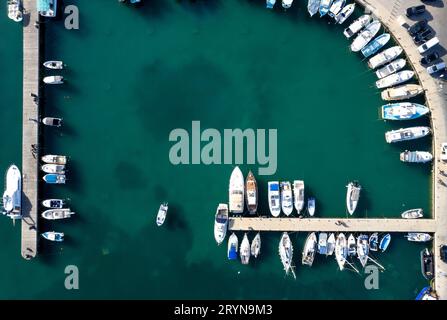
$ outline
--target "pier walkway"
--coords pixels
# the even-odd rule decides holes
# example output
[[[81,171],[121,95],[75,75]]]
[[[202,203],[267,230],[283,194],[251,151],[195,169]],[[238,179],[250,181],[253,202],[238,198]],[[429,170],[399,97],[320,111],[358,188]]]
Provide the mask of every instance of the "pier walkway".
[[[23,0],[23,7],[25,11],[23,22],[23,120],[22,155],[22,174],[23,178],[22,191],[22,210],[21,251],[22,257],[28,260],[36,257],[37,253],[38,231],[38,167],[39,147],[38,140],[39,126],[38,122],[39,118],[39,110],[38,101],[35,102],[32,95],[39,95],[39,67],[40,63],[39,30],[34,23],[39,20],[36,3],[36,0]],[[35,146],[35,152],[33,152],[33,146]]]

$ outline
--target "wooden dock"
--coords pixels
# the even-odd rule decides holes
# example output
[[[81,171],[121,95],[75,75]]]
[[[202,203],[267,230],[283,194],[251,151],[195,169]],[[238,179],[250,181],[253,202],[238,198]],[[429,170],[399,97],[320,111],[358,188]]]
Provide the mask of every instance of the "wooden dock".
[[[39,184],[38,177],[39,141],[39,105],[38,101],[34,101],[33,95],[39,96],[40,48],[39,28],[34,25],[39,19],[35,0],[23,0],[23,7],[25,11],[23,23],[23,123],[22,150],[22,174],[23,178],[22,193],[22,210],[21,251],[22,257],[29,260],[37,256],[38,230],[38,188]],[[36,151],[33,153],[33,145]]]

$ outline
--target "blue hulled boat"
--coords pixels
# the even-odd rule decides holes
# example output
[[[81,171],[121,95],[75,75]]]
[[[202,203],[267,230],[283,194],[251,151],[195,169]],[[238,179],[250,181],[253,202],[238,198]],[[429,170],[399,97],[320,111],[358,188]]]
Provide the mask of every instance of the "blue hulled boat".
[[[381,240],[379,245],[379,249],[383,252],[386,251],[391,241],[391,236],[390,234],[386,234]]]
[[[49,184],[65,184],[66,178],[67,177],[63,174],[46,174],[43,178],[44,181]]]
[[[429,108],[423,105],[415,103],[405,102],[400,103],[394,103],[383,105],[381,113],[382,119],[387,120],[407,120],[416,119],[429,113]]]
[[[424,287],[421,291],[417,296],[415,300],[437,300],[437,296],[436,295],[431,287]]]
[[[266,0],[266,7],[269,9],[273,9],[274,6],[276,2],[276,0]]]
[[[322,17],[328,13],[332,4],[333,0],[321,0],[319,9],[320,17]]]
[[[378,52],[382,47],[386,45],[386,44],[390,39],[390,34],[388,33],[384,33],[376,38],[370,43],[361,50],[362,54],[366,58]]]

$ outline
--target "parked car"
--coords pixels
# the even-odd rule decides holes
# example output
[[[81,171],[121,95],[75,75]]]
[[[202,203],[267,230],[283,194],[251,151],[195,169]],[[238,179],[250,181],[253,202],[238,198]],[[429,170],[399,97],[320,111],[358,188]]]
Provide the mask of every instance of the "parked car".
[[[424,42],[429,40],[434,34],[433,30],[431,29],[425,29],[425,30],[421,32],[416,34],[413,38],[414,42],[418,45]]]
[[[439,43],[439,39],[436,37],[433,38],[427,41],[418,47],[418,51],[422,54],[424,53]]]
[[[440,62],[440,63],[433,65],[427,68],[427,72],[430,74],[433,74],[441,71],[445,71],[446,69],[446,64],[444,62]]]
[[[441,157],[440,155],[441,160],[446,161],[447,161],[447,143],[445,142],[441,144]]]
[[[413,17],[413,16],[421,14],[425,12],[426,11],[425,6],[426,5],[417,5],[419,6],[414,6],[407,8],[406,13],[407,17]]]
[[[424,56],[425,57],[422,57],[420,61],[421,63],[422,64],[427,65],[433,62],[438,59],[439,59],[440,56],[438,52],[436,52],[436,51],[432,53]]]
[[[440,252],[441,260],[446,263],[447,263],[447,245],[443,245],[442,247],[441,245]]]
[[[413,37],[418,33],[419,33],[427,29],[428,25],[428,21],[425,19],[420,21],[419,21],[414,24],[407,29],[410,35]]]

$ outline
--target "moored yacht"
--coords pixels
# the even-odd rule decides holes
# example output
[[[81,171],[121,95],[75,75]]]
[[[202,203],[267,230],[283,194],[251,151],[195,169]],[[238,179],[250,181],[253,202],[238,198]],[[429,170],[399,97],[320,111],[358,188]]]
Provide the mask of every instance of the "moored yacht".
[[[356,209],[360,196],[361,187],[359,183],[357,181],[353,181],[348,184],[347,187],[346,203],[347,209],[349,214],[352,215]]]
[[[20,0],[10,0],[7,2],[8,18],[16,22],[21,22],[23,19],[23,15],[21,7],[21,3]]]
[[[409,232],[406,236],[406,237],[408,241],[417,242],[426,242],[432,240],[432,236],[431,235],[427,233]]]
[[[282,0],[282,6],[285,10],[286,9],[290,8],[293,2],[293,0]]]
[[[276,181],[270,181],[272,182],[268,182],[268,192],[269,208],[272,215],[272,216],[277,217],[279,216],[281,211],[280,198],[279,183]]]
[[[274,6],[276,2],[276,0],[266,0],[266,7],[269,9],[273,9]]]
[[[42,161],[46,163],[53,164],[65,165],[67,162],[67,158],[66,156],[58,155],[46,155],[42,157]]]
[[[337,15],[336,14],[335,20],[338,24],[342,24],[351,16],[355,9],[355,3],[354,3],[346,5]]]
[[[284,232],[281,237],[279,244],[279,248],[278,248],[281,261],[283,265],[286,275],[290,272],[291,272],[295,279],[295,274],[292,266],[293,252],[293,246],[289,236],[287,232]]]
[[[235,233],[232,233],[228,240],[227,257],[230,260],[236,260],[238,255],[238,239]]]
[[[228,204],[224,204],[220,203],[216,211],[214,225],[214,236],[217,243],[219,245],[223,242],[226,236],[227,229],[228,225],[228,217],[229,219],[228,210]]]
[[[11,165],[8,169],[6,173],[5,184],[5,190],[3,196],[3,207],[7,216],[14,220],[21,218],[21,211],[22,189],[22,180],[21,173],[19,169],[16,165]]]
[[[382,106],[381,115],[382,115],[382,119],[387,120],[409,120],[416,119],[429,113],[429,108],[423,105],[415,103],[405,102],[399,103],[393,103]]]
[[[304,207],[305,198],[304,197],[304,181],[300,180],[294,180],[293,184],[294,206],[298,213],[299,214],[302,210]]]
[[[380,35],[374,39],[367,45],[362,49],[361,48],[361,52],[365,58],[366,58],[378,52],[382,47],[386,45],[386,43],[390,40],[390,36],[391,37],[389,33],[385,33],[381,35]]]
[[[328,14],[331,18],[335,18],[340,12],[344,6],[346,2],[346,0],[334,0],[329,10]]]
[[[368,236],[364,234],[361,234],[357,239],[357,255],[360,262],[363,267],[365,267],[367,263],[369,256],[369,244],[368,240],[369,240]]]
[[[76,213],[74,212],[72,212],[71,209],[67,208],[68,209],[52,209],[46,210],[42,213],[42,217],[45,219],[50,220],[59,220],[69,218]]]
[[[42,119],[42,123],[47,126],[60,127],[62,126],[62,123],[63,119],[61,118],[50,117],[46,117]]]
[[[423,209],[419,208],[415,209],[413,209],[407,210],[405,211],[401,214],[402,218],[407,219],[413,219],[422,218],[423,216]]]
[[[381,98],[388,101],[393,100],[402,100],[412,98],[421,94],[424,93],[424,89],[420,85],[414,84],[408,84],[400,86],[394,88],[390,88],[385,90],[381,92]]]
[[[375,252],[378,251],[379,245],[379,240],[378,233],[376,232],[369,237],[369,248],[370,250]]]
[[[57,242],[63,242],[64,240],[64,233],[52,231],[48,232],[46,232],[41,234],[42,237],[50,241]]]
[[[162,203],[159,208],[156,219],[157,226],[159,226],[163,225],[166,219],[167,214],[168,210],[168,203]]]
[[[433,255],[427,247],[420,252],[421,264],[421,272],[425,279],[429,281],[433,279],[435,275],[434,270],[434,264],[435,264]]]
[[[38,0],[37,3],[37,9],[39,14],[44,17],[47,17],[51,18],[56,17],[57,13],[57,0]]]
[[[319,9],[320,17],[322,17],[328,13],[333,1],[334,0],[321,0]]]
[[[230,213],[234,213],[239,214],[243,213],[244,209],[244,180],[242,172],[237,165],[233,170],[230,178],[229,187],[229,209]]]
[[[308,200],[307,204],[307,208],[308,214],[312,217],[314,216],[316,207],[316,202],[314,197],[309,197]]]
[[[326,255],[329,256],[333,254],[335,249],[335,242],[336,244],[335,238],[335,234],[333,233],[331,233],[328,238],[327,241],[327,250]]]
[[[396,58],[400,55],[403,51],[402,47],[398,46],[393,46],[376,55],[369,59],[368,64],[368,66],[372,69],[374,69],[394,60]]]
[[[302,255],[302,264],[305,265],[312,266],[314,259],[316,250],[317,240],[316,234],[317,233],[313,232],[308,235],[308,236],[305,243]]]
[[[48,76],[43,78],[44,83],[49,84],[63,84],[64,82],[64,78],[61,76],[55,75],[57,76]]]
[[[344,269],[344,264],[345,266],[348,251],[347,248],[347,243],[345,235],[343,233],[339,233],[337,237],[335,245],[335,255],[337,263],[341,271]]]
[[[320,4],[320,0],[308,0],[308,4],[307,6],[308,12],[311,17],[318,12]]]
[[[248,238],[247,233],[245,233],[243,239],[241,243],[240,250],[240,255],[241,263],[245,265],[247,265],[249,262],[251,251],[250,244]]]
[[[251,171],[250,170],[247,176],[245,184],[246,200],[247,208],[250,214],[254,214],[257,212],[258,200],[258,192],[256,179]]]
[[[352,23],[345,29],[343,33],[348,40],[350,38],[358,32],[365,26],[369,23],[371,19],[370,15],[365,14],[361,16]]]
[[[403,128],[396,130],[389,131],[385,133],[385,138],[387,143],[394,143],[396,142],[412,140],[424,137],[430,134],[432,130],[428,127],[422,126],[417,126],[415,127]]]
[[[347,241],[348,252],[348,256],[355,256],[357,251],[357,247],[356,240],[353,234],[350,234]]]
[[[41,166],[41,170],[46,173],[52,173],[61,174],[65,174],[65,165],[49,164],[45,164]]]
[[[374,20],[374,21],[367,25],[363,31],[355,38],[350,47],[351,51],[356,52],[357,52],[364,48],[374,37],[378,32],[380,30],[381,24],[378,20]]]
[[[261,239],[260,232],[258,232],[252,241],[251,246],[251,255],[255,257],[256,259],[259,254],[260,254],[261,246]]]
[[[288,216],[292,213],[293,209],[293,202],[292,191],[290,182],[286,181],[287,182],[281,182],[280,186],[281,188],[281,204],[282,210],[286,216]]]
[[[400,154],[400,161],[404,162],[413,163],[426,163],[432,161],[433,157],[433,156],[430,152],[422,151],[409,151],[407,150],[401,153]]]
[[[42,206],[51,209],[61,209],[65,205],[65,201],[62,199],[47,199],[42,201]]]
[[[47,61],[43,63],[44,67],[45,67],[49,69],[55,70],[59,70],[63,69],[64,66],[63,61],[56,61],[50,60],[52,61]]]
[[[391,235],[389,234],[385,234],[380,241],[379,245],[379,249],[383,252],[387,250],[391,241]]]
[[[406,60],[402,58],[401,58],[393,61],[392,61],[386,65],[376,71],[376,76],[380,79],[399,71],[404,68],[406,64]]]
[[[414,71],[408,70],[403,70],[405,71],[400,71],[396,73],[390,75],[384,78],[380,79],[376,81],[376,87],[380,89],[390,87],[410,80],[414,75]]]
[[[323,232],[320,232],[318,238],[318,253],[324,255],[328,255],[328,237],[327,233]]]

